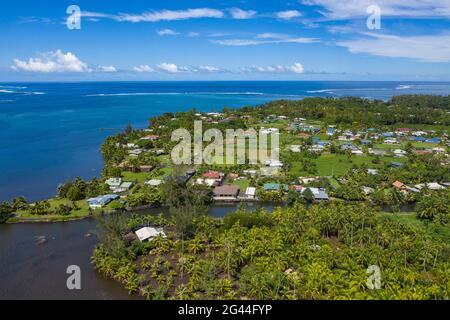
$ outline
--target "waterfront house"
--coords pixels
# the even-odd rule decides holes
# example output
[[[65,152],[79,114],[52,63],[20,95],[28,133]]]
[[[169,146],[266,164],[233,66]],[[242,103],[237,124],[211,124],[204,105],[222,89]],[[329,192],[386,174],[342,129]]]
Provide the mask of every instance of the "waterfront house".
[[[88,199],[87,201],[89,205],[90,208],[95,209],[101,208],[109,203],[114,200],[119,198],[119,196],[114,194],[106,194],[108,195],[104,195],[93,198]]]
[[[256,198],[256,190],[258,190],[254,187],[247,187],[244,193],[239,195],[239,199],[244,200],[255,200]]]
[[[240,190],[238,186],[232,185],[224,185],[222,186],[218,186],[214,188],[213,192],[213,196],[214,200],[219,201],[236,201]]]
[[[158,236],[162,236],[163,238],[167,237],[162,228],[144,227],[135,232],[136,235],[141,242],[147,241],[151,241],[154,238]]]
[[[328,201],[330,200],[328,195],[324,188],[307,187],[309,188],[304,188],[302,189],[302,193],[303,193],[308,189],[310,190],[313,196],[313,201],[316,202]]]

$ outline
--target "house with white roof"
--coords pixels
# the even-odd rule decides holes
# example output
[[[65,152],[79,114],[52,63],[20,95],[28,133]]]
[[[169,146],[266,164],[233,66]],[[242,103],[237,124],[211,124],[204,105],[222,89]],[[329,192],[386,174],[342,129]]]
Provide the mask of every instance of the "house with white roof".
[[[147,241],[151,241],[154,238],[158,236],[162,236],[163,238],[167,237],[162,228],[144,227],[135,232],[136,236],[138,237],[141,242]]]

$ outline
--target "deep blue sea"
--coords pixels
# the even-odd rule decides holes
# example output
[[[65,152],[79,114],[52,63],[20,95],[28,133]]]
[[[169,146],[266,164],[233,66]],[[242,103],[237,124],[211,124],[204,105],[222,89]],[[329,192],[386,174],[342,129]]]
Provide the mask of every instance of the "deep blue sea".
[[[412,82],[325,82],[94,82],[72,83],[0,83],[0,202],[19,195],[24,195],[30,200],[37,200],[54,195],[58,183],[77,176],[88,178],[98,175],[102,166],[100,146],[104,138],[121,130],[129,123],[138,128],[147,127],[149,117],[166,112],[175,112],[195,108],[202,111],[219,111],[224,107],[237,107],[247,105],[257,105],[274,99],[299,99],[311,96],[358,96],[367,98],[388,99],[393,95],[406,94],[427,94],[450,95],[450,83]]]

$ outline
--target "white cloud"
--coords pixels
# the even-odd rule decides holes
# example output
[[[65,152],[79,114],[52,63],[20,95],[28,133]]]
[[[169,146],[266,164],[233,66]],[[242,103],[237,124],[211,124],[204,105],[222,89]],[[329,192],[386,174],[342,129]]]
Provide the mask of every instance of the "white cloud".
[[[98,66],[96,69],[97,73],[98,72],[113,73],[118,71],[117,70],[114,66]]]
[[[176,10],[168,10],[147,12],[140,14],[121,14],[112,18],[119,21],[138,22],[152,22],[165,21],[182,20],[204,18],[223,18],[224,14],[222,11],[216,9],[206,8],[196,8],[198,9]]]
[[[337,42],[336,44],[347,48],[351,53],[364,53],[376,56],[392,57],[397,58],[408,58],[430,62],[450,62],[450,34],[438,35],[416,36],[407,36],[387,35],[371,33],[366,33],[364,38],[352,40],[345,40]]]
[[[154,72],[154,69],[147,65],[141,65],[133,67],[133,71],[140,73],[147,73]]]
[[[300,12],[296,10],[290,10],[286,11],[282,11],[277,13],[277,16],[279,19],[288,20],[302,16],[301,12]]]
[[[301,74],[305,72],[303,65],[300,63],[294,63],[293,65],[287,66],[279,65],[275,66],[259,67],[254,67],[250,68],[251,71],[261,73],[286,73]]]
[[[198,67],[198,71],[202,72],[213,73],[218,72],[221,70],[218,68],[213,66],[203,65]]]
[[[183,67],[183,68],[178,67],[176,64],[170,63],[160,63],[157,67],[159,71],[170,73],[179,73],[185,71],[187,71],[187,69]]]
[[[369,6],[374,5],[378,5],[381,9],[382,16],[409,17],[445,17],[450,18],[450,0],[376,0],[348,0],[344,1],[340,0],[302,0],[300,2],[306,5],[313,5],[322,7],[324,9],[318,10],[321,14],[330,19],[347,19],[351,18],[364,17],[368,16],[366,11]]]
[[[189,32],[188,35],[188,37],[196,37],[200,35],[198,32]]]
[[[231,8],[233,9],[229,9],[229,11],[231,15],[234,19],[250,19],[254,17],[257,13],[256,11],[252,10],[248,10],[248,11],[237,8]]]
[[[265,33],[259,35],[254,39],[232,39],[214,40],[210,40],[211,43],[220,45],[229,46],[250,46],[268,44],[293,43],[297,43],[302,44],[319,42],[319,40],[315,38],[291,37],[286,35]]]
[[[58,50],[46,53],[37,58],[31,58],[27,61],[20,60],[18,59],[14,59],[14,65],[11,67],[15,70],[18,70],[32,72],[53,73],[56,72],[92,72],[92,69],[88,67],[88,65],[82,61],[74,54],[70,52],[65,53],[58,49]]]
[[[290,38],[290,36],[285,34],[277,33],[262,33],[257,35],[256,38],[261,39],[285,39]]]
[[[161,29],[156,31],[158,35],[162,36],[169,35],[178,35],[179,33],[173,30],[169,29]]]

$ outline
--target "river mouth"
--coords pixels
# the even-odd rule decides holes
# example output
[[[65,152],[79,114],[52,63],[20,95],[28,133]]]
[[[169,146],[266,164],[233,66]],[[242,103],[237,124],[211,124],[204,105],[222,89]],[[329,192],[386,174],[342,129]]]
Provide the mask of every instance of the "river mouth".
[[[94,233],[97,223],[92,217],[80,220],[64,222],[40,223],[36,222],[30,223],[0,224],[0,300],[26,300],[41,299],[52,300],[56,299],[65,300],[107,300],[142,299],[137,295],[129,295],[120,283],[102,276],[94,268],[90,261],[93,250],[98,241]],[[67,267],[71,265],[78,265],[81,270],[81,290],[69,290],[66,285],[67,278],[71,275],[66,273]],[[240,208],[240,204],[224,204],[211,206],[209,214],[215,217],[221,217]],[[257,204],[247,203],[243,205],[245,209],[252,210],[262,206],[268,211],[272,211],[275,206],[271,204]],[[163,208],[142,211],[142,213],[156,213],[164,212]],[[46,241],[40,241],[44,237]]]

